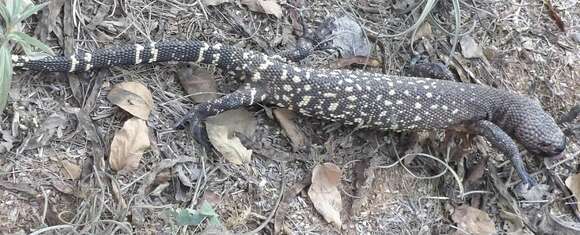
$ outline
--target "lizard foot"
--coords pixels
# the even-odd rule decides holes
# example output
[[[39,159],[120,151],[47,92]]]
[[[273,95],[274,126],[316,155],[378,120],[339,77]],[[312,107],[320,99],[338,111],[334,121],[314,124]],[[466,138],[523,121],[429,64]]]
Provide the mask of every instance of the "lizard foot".
[[[516,191],[522,192],[530,189],[534,186],[538,184],[535,180],[528,175],[529,176],[524,177],[520,183],[516,186]]]
[[[201,116],[194,111],[189,113],[181,120],[178,123],[175,127],[175,129],[184,129],[187,124],[189,124],[191,133],[193,134],[193,138],[200,144],[203,146],[206,151],[211,151],[211,146],[206,129]]]

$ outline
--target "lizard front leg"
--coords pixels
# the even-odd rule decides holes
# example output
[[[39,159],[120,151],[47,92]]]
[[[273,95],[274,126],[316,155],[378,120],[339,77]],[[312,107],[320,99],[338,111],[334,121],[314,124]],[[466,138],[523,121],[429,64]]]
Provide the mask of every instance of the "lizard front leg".
[[[216,115],[229,110],[252,105],[265,100],[267,96],[265,93],[256,88],[248,86],[226,95],[214,100],[196,105],[184,118],[177,126],[179,128],[183,127],[186,123],[190,124],[191,131],[195,140],[207,149],[211,148],[205,127],[204,122],[208,117]]]
[[[531,177],[528,173],[524,165],[523,161],[516,144],[510,136],[499,127],[493,123],[489,121],[485,120],[481,120],[473,123],[469,125],[469,129],[475,133],[484,137],[496,148],[506,156],[510,158],[513,166],[520,177],[524,186],[528,187],[538,184]]]

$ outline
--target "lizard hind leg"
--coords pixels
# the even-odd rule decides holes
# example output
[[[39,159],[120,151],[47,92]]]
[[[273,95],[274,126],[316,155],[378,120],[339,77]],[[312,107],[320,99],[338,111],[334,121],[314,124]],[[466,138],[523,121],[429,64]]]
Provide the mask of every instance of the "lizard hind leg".
[[[448,66],[440,63],[422,63],[420,64],[416,64],[410,65],[406,72],[411,76],[418,77],[431,78],[443,80],[448,80],[455,81],[455,76]]]
[[[194,107],[176,126],[176,128],[183,128],[186,124],[190,124],[190,130],[192,133],[195,140],[206,148],[206,150],[210,150],[211,147],[207,133],[203,122],[209,117],[225,112],[225,111],[247,106],[253,105],[266,99],[267,95],[259,90],[259,89],[247,86],[234,92],[208,102],[199,104]]]

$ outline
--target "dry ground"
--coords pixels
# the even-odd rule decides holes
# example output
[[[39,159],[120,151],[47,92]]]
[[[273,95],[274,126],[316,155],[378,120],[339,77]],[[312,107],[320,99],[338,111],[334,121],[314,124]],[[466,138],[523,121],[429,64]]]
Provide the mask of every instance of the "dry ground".
[[[508,221],[502,212],[515,212],[519,218],[542,212],[539,208],[554,207],[552,214],[573,221],[574,216],[561,199],[565,196],[543,170],[536,179],[550,186],[549,197],[532,203],[516,196],[517,203],[505,203],[513,188],[510,164],[479,140],[470,145],[443,144],[440,138],[443,132],[431,133],[418,150],[442,158],[463,177],[487,156],[491,157],[483,176],[465,190],[478,191],[458,199],[457,184],[449,172],[438,178],[419,180],[398,165],[388,168],[378,167],[393,163],[409,149],[409,135],[355,129],[308,118],[295,119],[307,139],[309,151],[294,151],[279,124],[261,107],[250,108],[258,118],[258,132],[248,141],[255,152],[251,163],[235,167],[216,154],[203,155],[186,130],[173,130],[173,126],[192,106],[176,78],[175,63],[153,65],[113,68],[97,74],[79,75],[75,84],[73,75],[17,72],[11,88],[11,100],[7,109],[1,116],[0,130],[14,137],[14,147],[0,157],[0,234],[28,233],[44,228],[48,231],[91,233],[201,233],[207,226],[177,226],[168,211],[173,208],[196,208],[204,200],[211,202],[226,230],[236,233],[250,231],[260,225],[275,207],[284,182],[285,193],[297,188],[309,177],[313,167],[323,162],[331,162],[343,169],[340,188],[344,207],[341,213],[343,225],[341,230],[326,222],[317,212],[305,191],[300,189],[277,207],[286,214],[280,230],[296,234],[343,233],[434,234],[454,232],[456,225],[451,215],[458,206],[464,204],[480,208],[488,213],[499,231],[507,231]],[[214,7],[177,0],[147,1],[137,0],[71,1],[57,0],[25,25],[25,30],[62,52],[62,48],[85,50],[139,42],[192,38],[258,50],[281,50],[292,46],[297,37],[293,33],[290,11],[299,12],[308,26],[314,29],[328,17],[345,14],[353,18],[384,44],[384,53],[377,51],[373,56],[386,58],[387,73],[399,74],[415,54],[428,55],[434,62],[448,56],[453,37],[434,25],[436,20],[447,31],[453,30],[452,1],[440,1],[433,11],[432,33],[412,44],[410,34],[393,37],[388,36],[409,28],[417,18],[418,12],[405,10],[407,1],[306,1],[302,7],[293,1],[281,4],[285,12],[281,18],[251,11],[233,1]],[[548,112],[558,119],[580,101],[580,2],[572,0],[558,0],[553,2],[566,26],[565,33],[559,30],[540,1],[485,1],[461,1],[461,32],[468,32],[484,50],[487,59],[464,59],[459,47],[452,63],[462,71],[465,82],[478,82],[537,97]],[[152,130],[153,148],[145,154],[137,170],[123,174],[114,174],[107,165],[99,165],[108,154],[112,137],[128,116],[105,99],[112,86],[123,81],[141,81],[152,91],[156,106],[148,123]],[[563,179],[577,172],[578,139],[573,130],[576,120],[561,126],[569,133],[568,159],[554,170]],[[423,158],[416,158],[407,165],[410,171],[422,176],[435,175],[445,169],[433,161]],[[318,51],[300,63],[305,67],[332,67],[337,59],[336,54]],[[63,167],[64,161],[79,165],[83,172],[78,179],[69,179]],[[254,34],[244,36],[235,25],[230,13],[237,14]],[[222,92],[229,92],[234,84],[217,75],[217,82]],[[527,158],[528,170],[538,172],[542,162]],[[77,125],[86,116],[95,129],[91,132]],[[41,145],[34,141],[35,133],[52,134]],[[62,125],[51,126],[50,117],[55,114]],[[538,228],[537,220],[524,220],[533,230]],[[259,233],[273,234],[273,223]],[[97,143],[87,133],[96,133],[102,143]],[[174,166],[160,171],[163,162]],[[258,45],[259,39],[267,43],[268,49]],[[507,181],[508,186],[497,186],[499,181]],[[87,75],[97,83],[83,80]],[[364,68],[379,72],[378,68]]]

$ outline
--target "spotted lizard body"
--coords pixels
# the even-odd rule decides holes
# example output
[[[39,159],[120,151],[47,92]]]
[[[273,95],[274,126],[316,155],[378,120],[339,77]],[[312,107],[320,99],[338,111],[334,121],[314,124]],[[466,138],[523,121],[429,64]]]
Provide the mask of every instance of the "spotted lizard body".
[[[198,41],[167,41],[145,45],[137,45],[97,50],[91,53],[81,53],[67,57],[62,56],[35,58],[13,55],[13,67],[41,71],[55,71],[74,72],[119,65],[130,65],[169,61],[189,61],[214,65],[223,71],[245,82],[238,90],[210,102],[196,106],[191,116],[197,126],[207,117],[227,110],[259,103],[265,103],[294,110],[304,115],[364,127],[397,130],[416,130],[450,128],[461,128],[486,137],[492,145],[511,158],[515,168],[524,182],[534,184],[526,171],[514,138],[532,153],[548,157],[558,155],[565,150],[565,137],[551,116],[544,112],[539,103],[529,98],[502,90],[484,86],[427,78],[395,76],[357,71],[302,68],[287,63],[282,58],[220,44],[210,44]],[[201,135],[199,127],[193,130]]]

